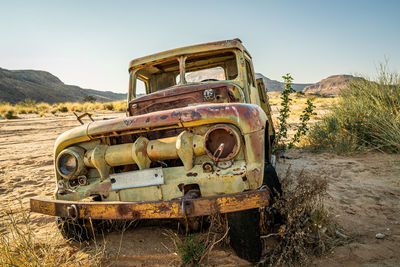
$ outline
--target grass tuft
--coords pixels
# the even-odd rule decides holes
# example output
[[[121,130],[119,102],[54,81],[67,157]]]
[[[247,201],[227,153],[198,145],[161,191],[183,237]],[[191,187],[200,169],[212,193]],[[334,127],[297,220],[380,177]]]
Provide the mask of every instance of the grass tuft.
[[[21,207],[17,211],[9,209],[1,211],[0,217],[0,266],[66,266],[83,265],[90,266],[100,264],[104,258],[104,246],[96,244],[71,243],[62,238],[58,231],[53,233],[49,233],[45,236],[40,236],[31,228],[32,222],[29,211],[23,208],[20,202]]]

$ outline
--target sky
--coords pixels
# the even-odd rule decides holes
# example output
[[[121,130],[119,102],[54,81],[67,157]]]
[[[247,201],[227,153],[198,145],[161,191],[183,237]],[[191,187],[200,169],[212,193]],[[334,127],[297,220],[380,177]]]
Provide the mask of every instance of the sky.
[[[39,1],[0,0],[0,68],[45,70],[57,76],[65,83],[93,89],[126,93],[128,85],[128,65],[131,59],[174,48],[207,42],[239,38],[252,55],[255,70],[272,79],[281,80],[282,74],[291,73],[296,83],[313,83],[334,74],[359,74],[369,77],[374,77],[378,65],[388,59],[390,70],[400,72],[400,1],[380,0],[337,0],[327,1],[323,0],[275,1],[240,0],[156,1],[151,0],[131,1],[91,1],[59,0]]]

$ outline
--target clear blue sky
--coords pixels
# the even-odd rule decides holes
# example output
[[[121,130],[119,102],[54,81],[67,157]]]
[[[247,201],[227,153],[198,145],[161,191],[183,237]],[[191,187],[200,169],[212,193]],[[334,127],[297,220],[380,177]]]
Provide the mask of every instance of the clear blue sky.
[[[128,64],[131,59],[160,51],[187,45],[239,37],[253,56],[256,71],[272,79],[281,80],[282,75],[290,71],[296,82],[315,82],[330,75],[345,73],[353,74],[357,73],[372,76],[376,73],[376,66],[387,57],[393,71],[400,71],[400,1],[335,0],[329,1],[250,1],[199,1],[117,1],[73,1],[36,1],[0,0],[0,67],[10,69],[36,69],[49,71],[66,83],[88,88],[126,92],[128,83]]]

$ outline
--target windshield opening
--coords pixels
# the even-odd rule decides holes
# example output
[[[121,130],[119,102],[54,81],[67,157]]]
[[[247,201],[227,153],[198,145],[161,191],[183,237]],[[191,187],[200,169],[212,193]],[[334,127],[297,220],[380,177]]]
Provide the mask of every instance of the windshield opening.
[[[238,75],[238,69],[236,59],[236,54],[233,52],[222,52],[218,51],[213,53],[206,53],[188,56],[187,58],[180,57],[185,60],[185,78],[183,81],[184,84],[188,83],[207,82],[230,80],[234,80]],[[179,84],[180,80],[180,67],[178,59],[177,58],[152,64],[139,69],[133,73],[134,82],[133,83],[133,92],[136,97],[145,91],[147,94],[165,89],[172,86]]]
[[[187,57],[185,64],[185,78],[188,83],[192,82],[196,82],[222,80],[233,80],[237,77],[238,73],[236,59],[236,55],[232,52],[223,52],[225,53],[218,52],[220,53],[201,55],[196,55]]]

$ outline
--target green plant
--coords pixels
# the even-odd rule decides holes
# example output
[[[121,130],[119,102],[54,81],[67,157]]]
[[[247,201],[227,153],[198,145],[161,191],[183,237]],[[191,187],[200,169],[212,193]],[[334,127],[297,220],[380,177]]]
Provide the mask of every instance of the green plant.
[[[386,66],[381,66],[381,69],[376,80],[372,81],[361,78],[349,83],[347,87],[341,93],[341,99],[331,108],[331,113],[323,117],[321,121],[314,126],[311,130],[307,140],[311,148],[318,150],[332,150],[338,153],[348,153],[371,149],[392,152],[400,152],[400,80],[398,74],[388,72]]]
[[[96,102],[97,98],[93,96],[89,95],[85,95],[83,96],[83,100],[84,102],[88,102],[92,103]]]
[[[199,266],[199,262],[205,250],[205,249],[204,245],[195,238],[195,236],[191,234],[191,235],[186,236],[177,246],[178,253],[181,257],[182,263],[186,265],[190,264],[195,266]]]
[[[276,136],[275,143],[274,151],[280,150],[284,152],[288,148],[293,148],[294,145],[300,141],[301,137],[305,135],[309,129],[307,125],[312,115],[317,115],[314,111],[315,107],[312,102],[311,99],[307,99],[306,108],[302,112],[300,116],[300,125],[297,127],[296,132],[289,143],[285,142],[288,138],[288,132],[289,126],[287,121],[289,117],[291,112],[290,107],[292,100],[290,97],[290,94],[296,92],[292,87],[292,83],[293,79],[289,73],[282,77],[285,83],[281,98],[281,109],[279,110],[278,125],[278,131]]]
[[[293,79],[289,73],[285,75],[287,76],[282,76],[285,82],[284,89],[282,93],[281,100],[281,108],[279,112],[278,123],[279,121],[279,127],[277,135],[276,134],[275,144],[279,145],[283,138],[287,138],[288,127],[287,120],[289,118],[290,114],[290,104],[292,100],[290,97],[291,92],[292,93],[296,91],[292,88],[292,83]],[[282,145],[282,150],[285,150],[286,146]]]
[[[60,106],[58,109],[59,111],[64,113],[67,112],[68,112],[68,108],[65,106]]]
[[[106,110],[114,110],[114,107],[112,103],[107,103],[103,105],[103,108]]]
[[[12,110],[8,110],[4,115],[5,118],[8,119],[13,119],[17,117],[15,116],[14,115],[14,111]]]

